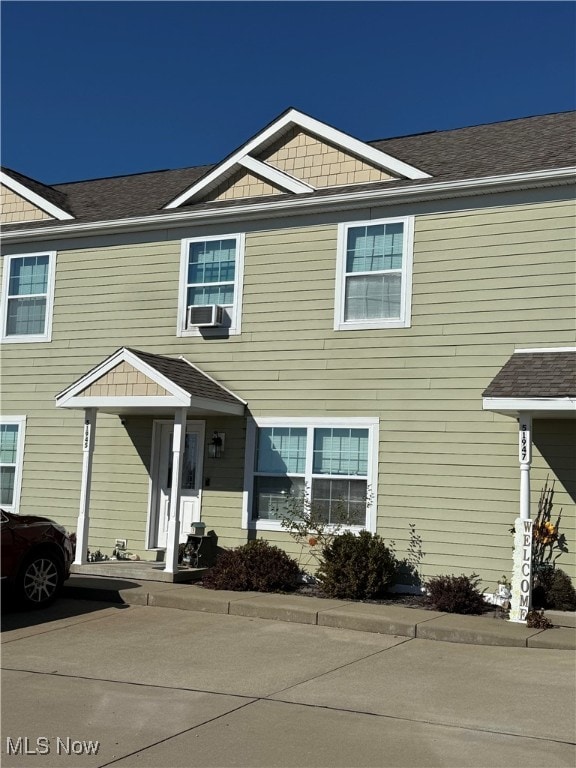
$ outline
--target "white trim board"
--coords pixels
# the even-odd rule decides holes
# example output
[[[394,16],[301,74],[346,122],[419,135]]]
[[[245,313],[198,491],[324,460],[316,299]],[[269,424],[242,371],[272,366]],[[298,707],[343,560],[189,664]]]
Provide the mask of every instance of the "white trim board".
[[[0,183],[12,191],[25,199],[31,204],[39,208],[49,215],[59,220],[74,220],[72,215],[55,205],[31,190],[4,172],[0,170]]]
[[[273,195],[263,202],[251,203],[243,202],[237,205],[211,209],[176,211],[167,213],[118,219],[25,229],[3,233],[3,241],[8,242],[24,242],[60,238],[71,238],[79,235],[144,231],[159,228],[174,228],[189,224],[208,224],[221,221],[234,222],[247,218],[277,217],[279,213],[286,216],[291,216],[314,212],[319,213],[343,207],[364,207],[368,204],[387,204],[467,197],[482,194],[567,185],[576,181],[576,167],[560,168],[454,181],[436,182],[424,185],[347,191],[337,194],[276,199]]]
[[[517,413],[524,412],[573,413],[576,415],[576,398],[569,397],[561,398],[514,398],[492,397],[483,397],[483,410],[500,412],[506,415],[513,415]]]
[[[271,182],[274,185],[282,187],[286,191],[298,194],[307,193],[314,191],[314,187],[289,174],[261,161],[246,155],[238,161],[240,165]]]
[[[523,348],[515,349],[513,353],[517,354],[545,353],[576,353],[576,347],[550,347],[546,348]]]
[[[236,166],[248,157],[251,162],[250,153],[260,151],[277,139],[292,127],[297,126],[312,133],[316,136],[349,152],[394,175],[409,179],[430,179],[430,175],[328,125],[294,109],[290,109],[198,181],[165,206],[166,210],[176,208],[202,193],[207,191],[225,179]]]
[[[190,394],[126,348],[121,348],[73,384],[56,396],[56,407],[67,408],[136,409],[165,408],[190,408],[234,415],[243,415],[246,404],[238,397],[238,403],[227,403],[207,397],[200,397]],[[127,362],[169,393],[168,395],[143,396],[84,396],[80,394],[93,383],[112,370],[121,362]],[[173,360],[183,360],[200,373],[219,386],[221,385],[198,368],[181,356]],[[224,387],[221,388],[237,397]]]

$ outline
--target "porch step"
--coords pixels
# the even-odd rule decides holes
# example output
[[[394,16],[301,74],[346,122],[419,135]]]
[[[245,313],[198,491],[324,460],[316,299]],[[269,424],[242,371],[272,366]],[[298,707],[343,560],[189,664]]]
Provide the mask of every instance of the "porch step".
[[[135,579],[145,581],[176,583],[188,583],[200,580],[208,568],[179,568],[177,572],[173,574],[164,571],[165,564],[161,562],[116,560],[111,560],[81,565],[72,565],[71,574],[82,576],[107,577],[125,580]]]

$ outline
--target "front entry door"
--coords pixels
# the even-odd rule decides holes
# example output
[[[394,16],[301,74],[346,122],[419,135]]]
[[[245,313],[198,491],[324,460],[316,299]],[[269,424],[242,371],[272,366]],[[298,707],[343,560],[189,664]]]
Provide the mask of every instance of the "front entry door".
[[[173,465],[173,422],[159,422],[156,434],[156,469],[153,480],[156,489],[153,494],[152,535],[151,548],[166,548],[168,528]],[[182,470],[180,508],[180,543],[185,543],[192,523],[200,520],[200,496],[204,434],[204,423],[192,423],[188,422],[186,430],[185,445]]]

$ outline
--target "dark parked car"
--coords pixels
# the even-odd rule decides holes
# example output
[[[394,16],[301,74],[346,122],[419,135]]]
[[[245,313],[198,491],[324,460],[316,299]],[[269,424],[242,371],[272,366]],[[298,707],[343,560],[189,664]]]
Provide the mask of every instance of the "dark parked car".
[[[74,555],[73,541],[64,528],[55,522],[45,517],[13,514],[4,510],[0,510],[1,522],[1,575],[3,591],[6,587],[16,599],[17,603],[26,607],[43,607],[53,601],[58,594],[64,581],[69,575]]]

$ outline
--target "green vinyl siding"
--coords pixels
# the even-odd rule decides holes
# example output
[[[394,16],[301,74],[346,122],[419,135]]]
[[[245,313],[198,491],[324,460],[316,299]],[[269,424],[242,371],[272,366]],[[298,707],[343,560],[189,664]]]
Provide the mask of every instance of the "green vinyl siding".
[[[3,349],[3,412],[28,415],[21,505],[24,512],[45,509],[75,529],[80,484],[82,413],[55,410],[53,396],[122,345],[167,355],[181,354],[246,400],[254,416],[379,416],[378,532],[395,541],[400,556],[406,552],[410,522],[423,540],[425,574],[479,571],[488,587],[510,567],[512,541],[508,531],[517,515],[519,500],[516,421],[482,410],[481,393],[516,347],[574,346],[574,206],[560,191],[548,193],[549,201],[499,206],[496,196],[483,205],[461,202],[459,210],[395,209],[391,214],[381,207],[336,216],[321,223],[271,221],[246,227],[242,333],[227,339],[177,338],[176,333],[181,239],[168,232],[148,242],[109,239],[68,250],[65,241],[58,250],[52,344],[6,345]],[[415,213],[415,232],[411,328],[334,332],[335,261],[338,221],[366,220]],[[144,545],[149,483],[151,417],[129,418],[126,430],[116,416],[98,416],[92,506],[91,548],[108,548],[115,538],[128,538],[130,550],[146,556]],[[202,514],[207,526],[218,534],[220,546],[233,546],[247,540],[241,525],[245,427],[242,419],[209,417],[206,423],[207,442],[214,428],[226,432],[225,458],[205,461]],[[533,511],[546,477],[556,478],[555,512],[562,510],[561,530],[567,535],[569,552],[559,563],[574,576],[576,492],[569,470],[575,422],[556,419],[534,422]],[[283,545],[296,556],[308,557],[283,532],[263,531],[257,534]],[[216,228],[198,233],[191,226],[181,237],[219,234]]]

